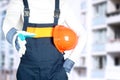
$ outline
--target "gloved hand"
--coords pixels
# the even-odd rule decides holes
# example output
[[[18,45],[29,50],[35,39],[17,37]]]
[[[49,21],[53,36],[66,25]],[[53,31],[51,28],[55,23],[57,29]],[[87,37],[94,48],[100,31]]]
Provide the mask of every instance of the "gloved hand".
[[[24,31],[17,31],[17,32],[14,36],[13,42],[13,46],[17,49],[18,52],[20,57],[22,57],[23,54],[24,56],[26,49],[26,45],[25,47],[26,43],[26,38],[34,37],[35,35],[35,34]]]
[[[70,72],[72,68],[75,63],[71,60],[68,58],[67,58],[64,63],[63,66],[66,72],[69,73],[70,73]],[[68,74],[67,73],[67,75],[68,75]]]

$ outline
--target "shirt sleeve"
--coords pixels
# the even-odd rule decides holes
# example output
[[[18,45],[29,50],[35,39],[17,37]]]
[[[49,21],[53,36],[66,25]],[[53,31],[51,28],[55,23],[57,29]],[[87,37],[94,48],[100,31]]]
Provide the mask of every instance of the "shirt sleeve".
[[[21,15],[23,12],[23,4],[22,0],[11,0],[9,4],[8,5],[8,9],[7,7],[6,13],[3,24],[3,31],[5,36],[6,38],[6,36],[10,29],[11,31],[12,28],[21,29],[22,27],[22,20]]]
[[[82,25],[80,21],[81,21],[80,18],[81,17],[76,16],[72,10],[73,9],[69,9],[71,8],[67,5],[65,8],[65,11],[63,12],[67,12],[65,14],[65,22],[69,28],[70,28],[77,34],[78,38],[78,42],[75,48],[71,50],[65,51],[65,55],[67,59],[68,58],[74,62],[77,62],[75,61],[79,58],[80,54],[85,46],[87,39],[87,32],[83,26]]]

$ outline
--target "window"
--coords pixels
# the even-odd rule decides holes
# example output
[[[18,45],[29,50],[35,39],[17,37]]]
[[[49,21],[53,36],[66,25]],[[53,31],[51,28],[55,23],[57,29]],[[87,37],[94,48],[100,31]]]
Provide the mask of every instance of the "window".
[[[86,27],[86,13],[82,13],[81,16],[81,21],[83,26]]]
[[[106,57],[104,56],[95,56],[94,59],[93,63],[94,62],[93,64],[94,66],[94,69],[104,69],[105,67],[106,61]]]
[[[14,64],[14,58],[10,58],[9,61],[9,68],[12,69]]]
[[[106,3],[105,2],[103,3],[95,4],[93,7],[94,12],[93,16],[93,20],[92,23],[93,21],[93,26],[105,24],[106,22]]]
[[[115,39],[118,40],[120,39],[120,30],[119,25],[114,27]]]
[[[117,11],[118,10],[120,9],[120,3],[116,3],[115,8],[116,6]]]
[[[106,41],[107,36],[106,35],[106,29],[102,29],[98,30],[95,30],[93,34],[93,35],[94,42],[92,43],[96,44],[105,43]]]
[[[105,17],[106,7],[106,3],[104,3],[106,2],[94,5],[94,13],[97,17],[98,16],[104,15]]]
[[[0,60],[0,64],[1,68],[3,68],[5,64],[5,52],[3,51],[0,52],[1,53],[0,58],[1,56]]]
[[[3,23],[2,25],[4,17],[6,13],[6,11],[4,11],[3,10],[2,15],[0,15],[1,16],[0,23],[0,33],[1,35],[0,36],[1,40],[5,40],[5,37],[2,30],[2,27]]]
[[[86,9],[86,1],[84,0],[82,0],[80,6],[81,4],[81,8],[82,10]]]
[[[86,57],[81,57],[80,60],[81,65],[83,65],[84,66],[86,61],[85,58]]]
[[[114,63],[117,67],[118,66],[120,65],[120,57],[115,57],[114,59]]]
[[[1,33],[1,40],[4,41],[5,39],[5,37],[2,30]]]
[[[105,51],[105,44],[107,41],[106,29],[101,29],[97,30],[94,30],[93,33],[93,40],[92,47],[92,51]]]

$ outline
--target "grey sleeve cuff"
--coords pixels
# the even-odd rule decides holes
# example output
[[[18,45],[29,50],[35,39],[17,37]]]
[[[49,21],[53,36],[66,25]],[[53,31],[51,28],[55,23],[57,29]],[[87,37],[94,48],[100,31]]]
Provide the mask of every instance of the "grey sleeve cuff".
[[[12,44],[13,38],[14,36],[17,32],[18,31],[14,28],[13,28],[9,30],[6,36],[7,41],[11,44]]]
[[[69,73],[70,72],[72,68],[75,63],[71,60],[67,58],[64,63],[63,66],[65,70],[65,71]]]

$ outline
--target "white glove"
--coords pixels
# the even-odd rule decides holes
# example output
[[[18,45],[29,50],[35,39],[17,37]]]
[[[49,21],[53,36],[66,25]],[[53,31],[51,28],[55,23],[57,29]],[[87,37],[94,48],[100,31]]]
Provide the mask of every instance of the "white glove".
[[[13,45],[17,50],[19,54],[19,55],[21,58],[23,54],[24,56],[26,49],[26,45],[25,47],[26,43],[26,38],[29,38],[27,37],[31,38],[35,36],[35,34],[23,31],[17,31],[17,35],[16,33],[13,40]]]

